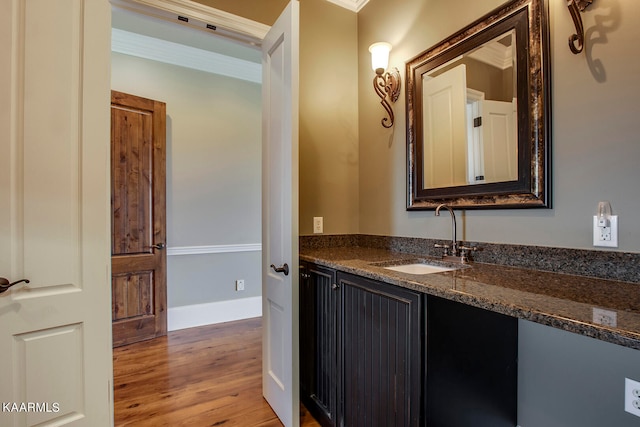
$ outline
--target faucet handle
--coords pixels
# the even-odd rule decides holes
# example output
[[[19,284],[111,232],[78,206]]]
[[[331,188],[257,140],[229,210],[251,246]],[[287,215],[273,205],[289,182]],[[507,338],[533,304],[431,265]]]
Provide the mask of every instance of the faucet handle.
[[[468,262],[468,252],[474,252],[480,249],[476,246],[466,247],[468,246],[461,245],[459,248],[463,264],[464,263]]]
[[[447,256],[449,255],[449,251],[450,247],[449,245],[439,244],[435,244],[434,247],[437,248],[443,248],[444,250],[443,256]]]

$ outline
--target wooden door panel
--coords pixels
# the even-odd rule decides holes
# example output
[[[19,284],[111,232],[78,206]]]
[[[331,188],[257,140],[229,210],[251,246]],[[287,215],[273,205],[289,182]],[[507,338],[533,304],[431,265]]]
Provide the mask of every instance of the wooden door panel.
[[[153,314],[153,271],[148,271],[135,274],[114,275],[112,281],[112,292],[113,320],[118,320]]]
[[[112,199],[113,203],[112,216],[113,231],[112,236],[112,255],[120,255],[144,252],[152,253],[150,249],[153,227],[152,221],[153,203],[152,192],[153,148],[152,144],[153,136],[153,117],[150,112],[143,109],[129,109],[115,104],[112,108],[112,158],[111,173],[113,185],[112,190]]]
[[[162,249],[152,247],[158,244],[164,245],[166,239],[165,210],[165,146],[166,108],[164,103],[113,91],[112,96],[111,118],[112,242],[112,310],[114,347],[166,334],[166,255]]]

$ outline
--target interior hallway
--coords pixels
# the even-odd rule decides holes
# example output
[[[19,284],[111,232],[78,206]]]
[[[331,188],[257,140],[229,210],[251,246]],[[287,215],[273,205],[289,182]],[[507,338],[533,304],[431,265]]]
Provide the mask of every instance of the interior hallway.
[[[278,426],[282,425],[271,408],[262,397],[262,355],[261,351],[262,329],[261,317],[239,321],[169,332],[167,336],[113,349],[114,371],[115,426],[232,426],[246,427],[255,426]],[[315,426],[319,425],[305,410],[301,415],[301,426]]]

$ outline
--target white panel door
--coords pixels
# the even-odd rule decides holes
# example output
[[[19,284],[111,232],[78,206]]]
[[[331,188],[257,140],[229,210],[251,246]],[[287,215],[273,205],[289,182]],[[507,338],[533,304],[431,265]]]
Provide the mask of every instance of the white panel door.
[[[110,6],[107,0],[3,0],[0,9],[0,218],[0,275],[10,281],[28,279],[31,283],[14,285],[0,296],[0,426],[64,425],[85,426],[107,426],[112,424],[109,253],[109,130]]]
[[[466,104],[466,66],[462,64],[433,78],[425,76],[423,82],[423,128],[424,154],[423,165],[424,177],[423,188],[437,188],[461,185],[467,185],[467,178],[466,167],[467,163]]]
[[[263,53],[263,225],[263,394],[282,422],[287,427],[299,425],[298,301],[298,72],[299,2],[295,0],[288,5],[264,39],[262,47]]]
[[[483,126],[484,168],[485,181],[492,182],[513,181],[518,179],[518,166],[517,129],[515,121],[518,117],[515,108],[516,103],[490,100],[483,100]]]

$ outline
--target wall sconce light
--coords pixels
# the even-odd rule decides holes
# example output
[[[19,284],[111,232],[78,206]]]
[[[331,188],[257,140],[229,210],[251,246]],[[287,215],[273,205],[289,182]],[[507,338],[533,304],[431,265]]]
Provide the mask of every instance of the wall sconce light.
[[[584,30],[582,20],[580,13],[584,11],[595,0],[567,0],[567,5],[575,26],[576,28],[576,33],[569,37],[569,46],[571,51],[575,54],[582,52],[584,45]],[[576,41],[578,44],[576,47]]]
[[[389,117],[384,117],[381,121],[382,126],[386,128],[392,127],[394,123],[394,116],[393,111],[387,97],[393,102],[396,102],[400,93],[401,79],[399,71],[396,67],[389,71],[385,71],[388,65],[389,53],[391,49],[391,44],[384,42],[373,43],[369,48],[369,52],[371,53],[372,67],[376,74],[373,80],[374,90],[381,99],[381,103]]]

